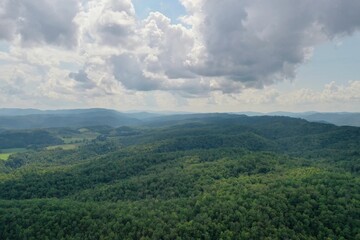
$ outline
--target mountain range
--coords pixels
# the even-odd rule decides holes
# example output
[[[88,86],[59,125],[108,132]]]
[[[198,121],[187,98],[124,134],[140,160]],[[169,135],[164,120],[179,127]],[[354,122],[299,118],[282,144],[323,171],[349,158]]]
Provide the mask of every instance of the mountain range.
[[[0,190],[0,239],[196,239],[360,239],[360,176],[360,128],[307,121],[303,119],[280,116],[247,116],[243,114],[215,113],[159,116],[140,113],[131,116],[113,111],[96,109],[74,114],[37,114],[28,116],[52,117],[54,122],[44,122],[50,125],[106,122],[112,124],[135,124],[114,128],[107,126],[6,130],[0,133]]]
[[[134,126],[172,120],[183,120],[203,115],[186,112],[144,112],[146,111],[120,112],[115,110],[98,108],[86,109],[52,110],[26,109],[7,108],[2,108],[0,111],[0,129],[25,129],[42,128],[65,127],[75,127],[86,126],[107,125],[113,127],[126,126]],[[250,116],[284,116],[304,119],[311,122],[317,122],[333,124],[339,126],[360,126],[360,113],[336,112],[332,113],[312,112],[295,113],[291,112],[271,112],[267,113],[253,112],[238,112],[230,114],[240,114]]]

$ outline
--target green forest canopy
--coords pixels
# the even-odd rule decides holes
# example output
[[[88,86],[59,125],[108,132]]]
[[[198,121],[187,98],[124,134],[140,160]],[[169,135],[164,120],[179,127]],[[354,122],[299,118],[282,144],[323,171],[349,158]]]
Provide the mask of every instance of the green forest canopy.
[[[97,139],[87,142],[72,150],[51,149],[36,150],[11,155],[8,161],[0,161],[0,239],[360,239],[360,186],[359,177],[360,163],[360,127],[338,127],[328,124],[315,123],[284,117],[250,117],[220,114],[161,120],[137,127],[112,128],[108,127],[95,127],[88,130],[98,134]],[[60,131],[48,130],[54,138],[61,139]]]

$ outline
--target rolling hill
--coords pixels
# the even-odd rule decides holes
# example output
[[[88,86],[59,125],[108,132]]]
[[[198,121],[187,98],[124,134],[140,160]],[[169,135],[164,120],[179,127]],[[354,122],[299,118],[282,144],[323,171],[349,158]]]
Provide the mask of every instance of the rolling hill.
[[[286,117],[268,116],[249,117],[244,115],[222,114],[194,114],[183,116],[171,116],[153,119],[140,125],[115,128],[103,127],[52,130],[54,134],[73,134],[86,131],[98,131],[98,137],[74,149],[43,149],[14,154],[6,161],[0,161],[0,239],[207,239],[356,239],[360,237],[360,177],[360,127],[339,127],[335,125],[309,122],[305,120]]]
[[[79,127],[86,126],[107,125],[115,127],[125,125],[133,125],[137,124],[141,122],[139,119],[128,116],[127,115],[113,110],[101,109],[85,109],[83,110],[71,110],[49,111],[41,112],[41,114],[19,115],[14,115],[8,116],[0,115],[0,128],[9,129],[21,129],[42,128],[65,127]],[[21,114],[21,110],[20,112],[17,114]]]

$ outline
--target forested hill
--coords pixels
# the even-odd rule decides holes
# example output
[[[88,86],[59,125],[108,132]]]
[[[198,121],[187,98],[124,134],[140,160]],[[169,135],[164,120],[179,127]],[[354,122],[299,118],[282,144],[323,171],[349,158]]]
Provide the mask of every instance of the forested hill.
[[[243,115],[221,114],[194,114],[162,117],[154,116],[137,126],[110,127],[106,126],[46,129],[51,135],[66,142],[88,137],[70,149],[60,147],[31,150],[11,155],[8,160],[0,161],[0,239],[315,239],[360,239],[360,127],[339,127],[329,124],[311,123],[304,120],[286,117],[248,117]]]
[[[127,126],[138,126],[151,123],[155,124],[168,121],[180,120],[181,121],[188,119],[201,118],[208,117],[212,115],[222,116],[229,116],[230,114],[216,114],[212,113],[208,114],[195,114],[175,112],[160,112],[156,113],[144,112],[119,112],[114,110],[97,108],[89,109],[50,110],[26,109],[0,109],[0,129],[9,129],[7,130],[22,129],[51,128],[58,127],[77,127],[107,125],[112,127]],[[313,122],[319,122],[333,124],[340,126],[360,126],[360,113],[328,113],[306,112],[302,113],[280,112],[265,113],[245,112],[245,115],[254,116],[286,116],[296,118],[301,118]],[[244,114],[239,113],[230,115],[235,116]]]
[[[107,125],[115,127],[126,125],[132,125],[142,122],[138,119],[113,110],[101,109],[85,109],[83,110],[73,110],[51,111],[38,112],[34,110],[31,114],[26,114],[21,111],[7,111],[2,115],[0,115],[0,128],[9,129],[26,129],[43,128],[66,127],[77,127],[101,125]]]

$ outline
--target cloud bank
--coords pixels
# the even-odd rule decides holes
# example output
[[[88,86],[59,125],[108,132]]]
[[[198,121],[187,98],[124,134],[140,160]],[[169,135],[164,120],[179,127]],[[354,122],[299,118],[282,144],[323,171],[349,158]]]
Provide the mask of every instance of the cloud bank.
[[[39,0],[35,1],[29,0],[2,0],[0,4],[0,38],[11,41],[16,39],[21,41],[24,46],[31,46],[37,44],[46,44],[61,45],[70,47],[76,44],[77,38],[77,31],[78,27],[73,21],[74,17],[78,14],[81,4],[76,0],[53,0]]]
[[[320,0],[316,1],[304,0],[300,1],[278,0],[261,1],[257,0],[224,0],[220,2],[213,0],[180,0],[187,12],[177,23],[173,23],[167,16],[159,12],[151,12],[146,19],[138,19],[131,0],[92,0],[88,1],[76,0],[1,0],[0,5],[0,40],[7,42],[11,46],[9,52],[0,52],[0,61],[2,67],[17,64],[17,68],[1,77],[2,86],[15,93],[15,88],[10,86],[17,81],[24,81],[23,86],[34,86],[36,90],[32,95],[46,94],[54,98],[63,94],[71,94],[75,91],[97,96],[122,92],[132,92],[163,91],[175,93],[188,98],[208,95],[214,92],[229,94],[242,92],[248,89],[260,89],[285,80],[294,79],[298,68],[310,58],[313,50],[317,45],[353,34],[360,29],[360,2],[356,0]],[[34,79],[34,73],[40,76]]]

